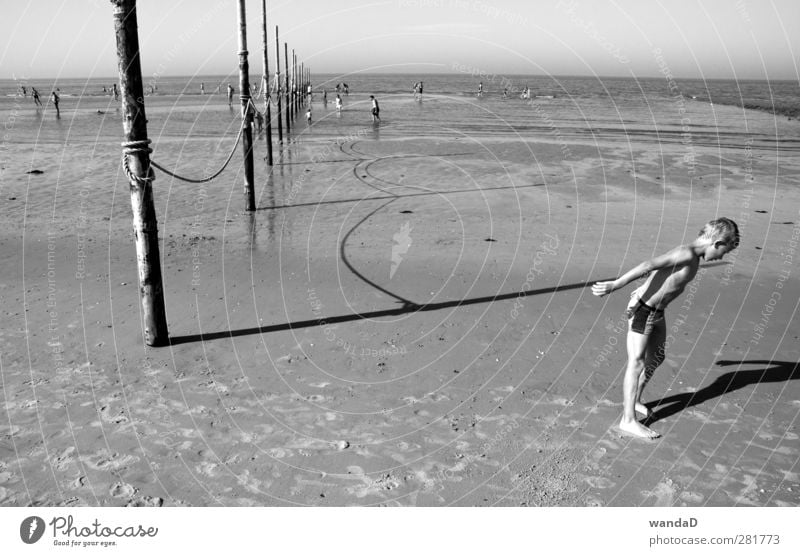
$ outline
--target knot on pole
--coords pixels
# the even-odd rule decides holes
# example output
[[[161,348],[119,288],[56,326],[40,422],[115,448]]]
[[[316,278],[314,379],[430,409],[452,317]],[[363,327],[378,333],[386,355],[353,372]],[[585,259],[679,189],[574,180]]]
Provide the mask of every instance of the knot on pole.
[[[247,50],[240,50],[238,53],[239,56],[247,56],[249,53],[249,51]]]
[[[124,171],[129,180],[142,184],[146,184],[155,180],[155,175],[151,166],[148,166],[146,173],[147,175],[142,177],[135,174],[130,168],[128,155],[138,152],[145,152],[149,154],[153,151],[149,146],[151,139],[124,142],[120,144],[123,148],[122,161]]]

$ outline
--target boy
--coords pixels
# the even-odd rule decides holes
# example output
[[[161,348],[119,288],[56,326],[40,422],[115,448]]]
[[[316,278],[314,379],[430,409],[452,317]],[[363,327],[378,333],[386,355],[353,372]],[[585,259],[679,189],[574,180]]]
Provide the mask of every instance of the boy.
[[[609,282],[597,282],[592,287],[592,293],[598,297],[612,292],[643,276],[650,274],[645,282],[632,293],[627,312],[629,327],[627,338],[627,351],[628,359],[623,385],[623,414],[619,426],[620,430],[633,436],[648,439],[656,439],[661,435],[636,420],[636,411],[650,417],[649,411],[641,401],[643,389],[664,357],[666,330],[663,311],[669,303],[680,295],[696,274],[701,260],[709,261],[718,260],[739,245],[739,232],[736,223],[727,218],[719,218],[706,224],[692,243],[679,246],[662,255],[638,265],[617,279]]]
[[[371,111],[373,123],[380,122],[380,118],[379,114],[380,110],[378,102],[373,95],[369,95],[372,103],[372,107]]]

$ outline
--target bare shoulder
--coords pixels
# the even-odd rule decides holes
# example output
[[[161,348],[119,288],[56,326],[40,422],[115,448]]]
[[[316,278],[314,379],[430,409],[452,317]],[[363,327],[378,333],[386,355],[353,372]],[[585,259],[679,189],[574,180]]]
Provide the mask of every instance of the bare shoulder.
[[[671,250],[669,253],[672,253],[676,260],[685,263],[689,263],[698,260],[698,258],[692,249],[689,245],[679,245]]]
[[[654,258],[652,262],[656,268],[683,266],[690,266],[698,264],[699,258],[694,251],[689,245],[680,245],[659,256]]]

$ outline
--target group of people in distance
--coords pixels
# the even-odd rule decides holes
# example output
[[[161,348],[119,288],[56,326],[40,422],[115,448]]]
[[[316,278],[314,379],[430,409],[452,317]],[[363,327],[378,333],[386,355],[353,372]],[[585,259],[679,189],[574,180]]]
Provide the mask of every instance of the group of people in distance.
[[[56,110],[57,117],[60,117],[60,111],[59,107],[60,97],[57,93],[61,90],[57,88],[51,92],[50,99]],[[38,108],[43,106],[39,93],[35,87],[31,87],[31,96],[35,106]],[[28,90],[26,86],[20,85],[18,92],[21,96],[26,97],[28,96]]]
[[[335,108],[337,115],[341,115],[343,108],[343,104],[342,93],[349,96],[349,86],[345,83],[337,84],[334,88],[336,92],[335,101]],[[371,114],[373,123],[378,123],[381,121],[380,116],[380,107],[378,102],[374,95],[370,95],[371,107]],[[308,94],[307,92],[309,103],[305,114],[307,123],[310,125],[312,122],[312,110],[311,106],[312,94],[312,86],[308,85]],[[328,96],[327,89],[323,88],[322,93],[322,101],[324,106],[327,106],[328,100]],[[420,84],[420,94],[421,92],[421,82]]]

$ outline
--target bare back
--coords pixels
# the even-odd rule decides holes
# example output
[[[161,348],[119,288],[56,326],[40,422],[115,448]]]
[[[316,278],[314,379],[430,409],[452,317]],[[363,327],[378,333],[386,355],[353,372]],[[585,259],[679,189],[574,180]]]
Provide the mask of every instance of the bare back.
[[[699,258],[686,246],[680,246],[674,249],[671,253],[683,255],[682,259],[686,260],[687,262],[661,268],[651,273],[643,285],[636,289],[636,293],[642,301],[648,305],[657,309],[664,309],[672,301],[680,295],[696,275],[699,265]]]

